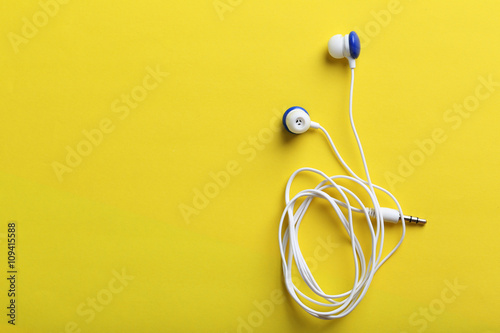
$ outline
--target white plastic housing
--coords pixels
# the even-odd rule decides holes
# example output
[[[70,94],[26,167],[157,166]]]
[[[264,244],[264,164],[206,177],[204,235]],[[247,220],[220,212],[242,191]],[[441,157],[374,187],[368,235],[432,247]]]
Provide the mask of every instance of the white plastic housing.
[[[330,38],[328,42],[328,48],[330,55],[334,58],[339,59],[344,58],[344,39],[342,35],[338,34]]]
[[[383,207],[381,207],[380,210],[381,211],[384,222],[397,223],[400,221],[400,215],[399,211],[394,209]],[[374,218],[376,217],[375,211],[372,207],[368,212],[370,216]]]

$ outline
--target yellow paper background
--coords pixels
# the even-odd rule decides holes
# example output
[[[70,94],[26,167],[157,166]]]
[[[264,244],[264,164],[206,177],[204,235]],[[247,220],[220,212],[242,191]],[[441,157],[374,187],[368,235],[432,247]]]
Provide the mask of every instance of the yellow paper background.
[[[7,280],[0,280],[1,331],[33,332],[500,332],[498,314],[499,230],[497,221],[500,159],[499,136],[500,71],[499,2],[491,1],[283,1],[107,2],[94,1],[42,2],[5,2],[0,5],[1,122],[0,135],[0,236],[2,277],[6,270],[6,244],[7,222],[17,222],[17,316],[15,329],[7,324]],[[346,60],[332,61],[325,50],[328,37],[355,29],[362,35],[363,46],[356,70],[354,113],[374,182],[393,190],[406,212],[429,219],[426,227],[409,226],[403,246],[376,275],[367,295],[353,313],[341,320],[326,322],[307,316],[284,292],[277,238],[278,223],[284,204],[284,186],[290,174],[299,167],[311,166],[333,175],[342,172],[321,133],[310,132],[297,138],[278,129],[280,114],[291,105],[307,107],[313,119],[328,128],[342,155],[359,174],[362,169],[348,122],[347,106],[350,75]],[[335,293],[350,288],[352,265],[344,233],[320,204],[305,219],[302,242],[320,282]],[[58,179],[53,163],[67,164],[67,147],[79,148],[89,153]],[[84,131],[107,128],[97,145],[88,146]],[[416,142],[427,142],[437,130],[442,140],[424,155]],[[125,110],[121,97],[136,92],[144,99]],[[206,190],[214,197],[193,207],[197,192]],[[388,227],[387,243],[394,244],[400,229]],[[221,186],[212,179],[223,172],[230,176]],[[331,248],[317,248],[326,241],[333,242],[334,255],[326,255]],[[167,72],[155,81],[147,78],[151,71]],[[411,159],[417,162],[401,174],[402,163]],[[453,295],[448,285],[456,283],[465,287]],[[188,205],[197,212],[186,218],[181,212]],[[37,31],[26,29],[26,22],[38,22]],[[124,273],[128,278],[122,284],[115,276]],[[495,83],[489,90],[482,82],[489,79]],[[455,103],[464,110],[461,115],[453,111]],[[304,178],[299,183],[308,186],[315,185]],[[141,89],[145,79],[150,90]],[[431,311],[427,318],[419,311]]]

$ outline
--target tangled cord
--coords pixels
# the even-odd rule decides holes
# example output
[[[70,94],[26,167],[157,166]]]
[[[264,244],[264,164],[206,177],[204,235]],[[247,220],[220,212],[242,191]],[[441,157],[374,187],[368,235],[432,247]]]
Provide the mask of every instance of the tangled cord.
[[[382,253],[384,241],[384,217],[383,210],[380,206],[375,190],[383,191],[393,200],[398,209],[400,216],[404,216],[400,205],[394,196],[387,190],[379,186],[372,184],[362,146],[353,121],[352,108],[354,77],[354,70],[352,68],[349,105],[349,115],[351,125],[363,163],[366,180],[360,179],[349,167],[342,158],[327,131],[323,127],[317,126],[326,136],[338,160],[350,176],[344,175],[328,176],[322,171],[311,168],[301,168],[295,171],[288,180],[285,192],[286,206],[281,217],[279,228],[279,240],[285,284],[290,295],[306,312],[318,318],[325,319],[332,319],[344,317],[356,307],[365,295],[376,272],[399,247],[405,236],[405,223],[402,221],[402,234],[400,240],[390,252],[382,259]],[[298,240],[298,231],[303,218],[309,206],[314,198],[325,199],[330,205],[341,222],[350,239],[355,270],[355,280],[351,290],[335,295],[326,294],[316,281],[301,252]],[[371,236],[371,254],[368,263],[353,228],[353,212],[363,214]],[[293,181],[300,172],[311,172],[321,176],[323,180],[313,189],[302,190],[290,200],[290,189]],[[324,300],[319,301],[308,296],[296,287],[292,280],[292,268],[294,262],[300,275],[310,290]],[[350,181],[360,186],[368,195],[370,199],[370,204],[368,208],[355,193],[346,187],[338,184],[337,180]],[[322,311],[316,310],[305,304],[303,300],[327,308]],[[343,199],[336,199],[326,192],[330,188]],[[288,217],[288,226],[283,232],[285,217]],[[297,200],[304,198],[300,204],[296,208]],[[341,206],[347,210],[347,215],[342,211]],[[370,217],[376,221],[374,228]],[[350,204],[353,198],[357,206]]]

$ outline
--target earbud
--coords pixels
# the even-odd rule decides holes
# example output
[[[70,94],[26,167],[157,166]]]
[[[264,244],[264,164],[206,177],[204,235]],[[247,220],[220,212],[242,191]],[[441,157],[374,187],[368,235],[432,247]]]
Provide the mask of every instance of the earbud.
[[[328,49],[331,56],[337,59],[346,58],[348,59],[351,68],[356,68],[355,59],[359,57],[361,47],[359,38],[357,34],[353,31],[347,35],[343,36],[339,34],[332,37],[330,39],[328,42]]]
[[[283,116],[283,124],[286,130],[292,133],[296,134],[300,134],[306,132],[310,127],[314,128],[318,128],[319,124],[315,122],[311,121],[310,116],[306,110],[301,107],[295,106],[286,110]]]

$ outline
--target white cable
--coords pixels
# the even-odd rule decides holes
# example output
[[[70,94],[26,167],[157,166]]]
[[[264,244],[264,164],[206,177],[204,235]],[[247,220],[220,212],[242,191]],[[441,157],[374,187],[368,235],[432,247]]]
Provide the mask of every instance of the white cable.
[[[384,242],[384,221],[390,220],[390,211],[397,213],[393,222],[397,222],[399,217],[404,216],[400,205],[394,196],[387,190],[372,183],[361,143],[354,124],[352,108],[354,77],[354,70],[352,68],[349,104],[349,115],[352,129],[355,136],[365,172],[366,180],[357,176],[342,158],[327,131],[322,126],[316,125],[326,136],[338,160],[350,176],[346,175],[327,176],[324,172],[311,168],[301,168],[295,171],[288,180],[285,193],[286,206],[281,217],[279,228],[279,239],[284,278],[287,289],[293,299],[306,311],[317,318],[326,319],[341,318],[350,313],[359,303],[365,295],[376,272],[399,247],[405,237],[405,223],[401,222],[402,232],[400,240],[385,257],[381,259]],[[328,294],[318,285],[301,252],[298,239],[298,231],[303,218],[311,202],[315,198],[324,199],[329,203],[345,229],[351,241],[352,253],[355,264],[355,278],[351,290],[335,295]],[[371,252],[368,262],[366,259],[353,228],[353,212],[362,214],[371,235]],[[290,200],[290,189],[293,181],[300,172],[311,172],[320,176],[324,179],[313,189],[302,190]],[[292,280],[292,267],[294,262],[301,277],[310,290],[323,300],[319,301],[307,295],[296,287]],[[369,204],[365,205],[359,197],[350,189],[336,183],[339,179],[352,182],[369,196]],[[397,211],[386,208],[381,208],[375,190],[386,193],[394,202],[397,207]],[[339,199],[333,197],[324,190],[333,189]],[[283,232],[284,222],[287,217],[288,226]],[[321,311],[312,308],[313,304],[322,309]],[[297,200],[304,198],[299,205]],[[346,214],[342,211],[341,207],[346,209]],[[370,220],[371,216],[375,223]]]

